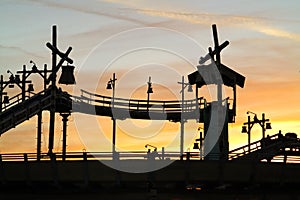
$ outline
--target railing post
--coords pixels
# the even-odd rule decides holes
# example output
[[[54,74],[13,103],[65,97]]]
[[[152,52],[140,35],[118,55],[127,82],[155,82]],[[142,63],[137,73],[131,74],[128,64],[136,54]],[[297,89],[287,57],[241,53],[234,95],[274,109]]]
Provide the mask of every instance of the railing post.
[[[84,164],[83,163],[84,167],[83,165],[84,169],[83,169],[84,171],[84,185],[87,187],[89,184],[89,174],[88,163],[87,158],[87,154],[84,150],[83,154],[83,158]]]
[[[65,161],[66,159],[66,152],[67,142],[66,144],[67,136],[67,126],[68,118],[70,115],[70,113],[61,113],[63,125],[63,140],[62,155],[62,160]]]
[[[52,174],[53,182],[55,186],[59,186],[58,176],[58,172],[56,160],[56,155],[57,154],[53,153],[51,155],[50,153],[51,164],[52,170]]]
[[[37,124],[38,122],[37,131],[37,161],[40,161],[41,155],[41,142],[42,126],[42,112],[41,110],[38,114],[38,120]]]
[[[5,173],[3,161],[1,153],[0,155],[0,167],[1,177],[1,181],[2,185],[5,184],[6,180],[5,182]]]
[[[26,182],[27,185],[31,185],[30,174],[29,164],[28,159],[28,154],[26,153],[22,154],[24,155],[25,172]]]

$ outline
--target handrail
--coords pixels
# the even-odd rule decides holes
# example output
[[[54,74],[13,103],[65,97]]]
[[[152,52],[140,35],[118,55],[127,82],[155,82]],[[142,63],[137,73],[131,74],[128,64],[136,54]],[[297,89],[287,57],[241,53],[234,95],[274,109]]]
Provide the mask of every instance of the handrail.
[[[234,149],[230,151],[229,150],[229,154],[233,153],[240,150],[245,150],[243,149],[248,148],[249,144],[248,144],[246,145],[245,145],[241,147]],[[259,141],[255,141],[251,143],[250,142],[250,147],[252,146],[258,144],[262,143],[261,142],[261,140],[257,140]],[[276,136],[278,139],[279,134],[274,134],[276,135],[273,135],[269,137],[270,139],[274,138],[275,140]],[[250,148],[250,151],[253,150]],[[253,148],[253,149],[257,149],[258,148]]]
[[[250,149],[250,152],[249,150],[245,150],[248,146],[248,145],[243,146],[233,150],[229,152],[229,159],[231,160],[237,158],[242,158],[242,157],[251,153],[257,153],[256,159],[257,158],[264,156],[274,157],[275,156],[279,153],[283,151],[288,151],[285,149],[289,147],[290,151],[299,151],[300,147],[300,139],[291,139],[287,138],[281,134],[279,133],[274,135],[273,135],[250,144],[251,146],[255,145],[255,147]],[[243,150],[241,153],[240,150]]]
[[[40,159],[44,161],[50,161],[53,156],[58,160],[63,160],[63,158],[67,160],[82,160],[86,157],[90,160],[112,160],[113,156],[112,152],[88,152],[82,151],[84,152],[67,152],[66,156],[60,152],[56,152],[51,156],[46,153],[40,153]],[[29,161],[37,161],[37,153],[6,153],[4,154],[0,154],[0,162],[13,161],[20,161],[24,162]],[[130,160],[134,159],[143,160],[147,160],[150,154],[147,153],[147,151],[132,151],[128,152],[117,152],[119,160]],[[173,151],[161,152],[163,151],[158,151],[156,156],[157,160],[180,160],[180,153]],[[199,153],[189,152],[185,152],[182,157],[186,158],[189,157],[189,159],[193,159],[198,160],[199,158]]]
[[[132,99],[118,98],[114,98],[114,100],[112,103],[112,97],[92,93],[81,89],[81,100],[86,101],[90,104],[90,102],[94,102],[99,104],[103,106],[111,107],[113,102],[114,107],[121,108],[129,108],[129,110],[137,110],[137,111],[141,110],[145,111],[148,107],[152,107],[150,111],[161,111],[162,108],[164,112],[165,111],[173,111],[180,112],[182,109],[182,102],[179,100],[161,101],[163,100],[150,100],[149,102],[146,100]],[[197,103],[196,99],[184,100],[184,110],[182,111],[190,112],[191,110],[195,110],[200,105],[204,105],[204,102],[202,102],[203,97],[199,98]],[[79,96],[74,98],[79,99]],[[98,97],[97,99],[91,97]]]

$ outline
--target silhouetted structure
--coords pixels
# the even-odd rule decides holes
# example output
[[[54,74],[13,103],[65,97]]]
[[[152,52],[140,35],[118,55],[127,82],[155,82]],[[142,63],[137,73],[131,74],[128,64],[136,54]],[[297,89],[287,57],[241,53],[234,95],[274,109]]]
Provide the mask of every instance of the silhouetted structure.
[[[22,71],[17,71],[22,75],[22,79],[9,71],[11,77],[6,81],[1,74],[0,87],[0,135],[22,123],[37,114],[37,154],[0,154],[0,180],[3,186],[9,183],[24,183],[28,186],[41,183],[51,185],[59,188],[63,185],[78,183],[86,187],[95,183],[102,186],[111,185],[139,185],[144,182],[150,198],[156,198],[158,189],[170,187],[176,192],[178,183],[187,190],[202,190],[207,185],[226,189],[228,184],[238,186],[245,184],[271,186],[288,184],[292,186],[300,184],[299,165],[288,165],[288,156],[300,156],[300,141],[295,133],[278,134],[265,137],[265,131],[270,125],[262,114],[262,121],[256,117],[243,124],[249,126],[243,128],[243,132],[247,132],[249,137],[248,144],[229,152],[228,133],[228,123],[234,123],[236,115],[236,86],[244,87],[245,77],[227,67],[221,63],[220,52],[229,44],[228,40],[219,45],[216,25],[213,25],[214,51],[210,46],[208,55],[200,58],[198,70],[188,75],[189,83],[185,83],[182,77],[182,97],[181,101],[150,100],[149,96],[153,91],[150,76],[148,81],[147,100],[115,98],[115,73],[108,83],[107,89],[113,89],[113,96],[105,96],[82,90],[80,96],[71,95],[56,87],[56,72],[62,67],[62,75],[57,83],[64,84],[75,84],[73,60],[68,56],[73,48],[69,47],[65,53],[58,51],[56,26],[53,26],[52,35],[52,43],[45,44],[52,51],[52,67],[50,71],[45,64],[43,70],[39,70],[34,62],[30,61],[33,66],[29,71],[24,64]],[[67,127],[68,117],[75,112],[111,117],[113,121],[113,158],[122,157],[139,159],[146,162],[165,162],[174,159],[178,159],[167,167],[150,173],[130,174],[117,171],[97,161],[91,152],[67,152]],[[158,152],[157,147],[147,144],[145,148],[154,147],[154,151],[128,153],[116,152],[116,119],[168,120],[175,123],[181,122],[181,154],[162,151]],[[225,111],[225,123],[214,122],[214,131],[220,131],[220,136],[212,151],[205,157],[205,161],[200,161],[202,152],[201,148],[211,122],[212,110],[216,104],[218,111]],[[195,119],[204,124],[204,138],[201,131],[195,147],[199,152],[183,152],[183,127],[185,120]],[[53,152],[55,117],[56,112],[61,115],[63,123],[63,146],[61,154]],[[50,111],[50,116],[48,153],[41,153],[42,111]],[[209,84],[217,85],[218,91],[217,100],[209,103],[202,97],[198,97],[198,89]],[[44,80],[44,90],[34,94],[32,82],[26,79],[33,73],[39,74]],[[250,131],[255,122],[262,126],[263,137],[260,141],[250,143]],[[229,106],[228,98],[223,98],[222,89],[223,85],[233,88],[233,106]],[[190,91],[192,85],[196,86],[196,98],[187,101],[184,97],[184,90],[187,85]],[[20,87],[21,93],[10,99],[4,90],[14,85]],[[263,163],[262,161],[269,162],[279,156],[283,156],[283,164],[271,163]],[[106,159],[112,155],[104,152],[97,154],[97,158]],[[125,159],[118,162],[125,165],[130,161]],[[203,65],[207,60],[211,60],[211,64]],[[57,64],[57,56],[61,57]],[[59,162],[68,160],[70,162]],[[65,61],[68,65],[63,65]]]
[[[189,83],[193,85],[195,84],[198,89],[205,85],[217,85],[217,101],[212,102],[207,104],[207,106],[202,110],[202,114],[203,118],[200,118],[200,122],[204,122],[204,135],[206,136],[211,122],[212,112],[212,108],[215,107],[218,109],[218,118],[212,126],[215,127],[213,132],[217,132],[221,131],[221,134],[215,134],[220,136],[218,142],[214,146],[213,150],[209,152],[205,159],[211,160],[212,159],[223,159],[227,160],[228,158],[229,145],[228,138],[228,123],[232,123],[235,122],[236,110],[236,85],[237,85],[243,88],[244,87],[245,77],[234,71],[229,68],[221,63],[221,59],[220,52],[230,43],[226,41],[220,45],[219,44],[217,33],[217,28],[215,24],[212,27],[214,43],[214,50],[209,46],[209,53],[205,57],[201,57],[199,63],[198,70],[188,75]],[[223,99],[222,94],[222,87],[223,83],[226,86],[233,88],[233,105],[231,110],[229,107],[228,99]],[[225,121],[223,125],[220,119],[222,110],[226,112]],[[203,65],[207,60],[211,60],[211,63],[207,65]]]

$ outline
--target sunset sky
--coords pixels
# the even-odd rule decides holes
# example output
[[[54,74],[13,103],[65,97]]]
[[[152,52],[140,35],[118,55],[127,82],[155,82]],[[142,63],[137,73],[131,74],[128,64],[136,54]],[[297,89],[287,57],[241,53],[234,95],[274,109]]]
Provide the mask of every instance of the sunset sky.
[[[184,75],[187,82],[187,75],[196,70],[199,58],[207,53],[207,48],[213,45],[211,25],[217,24],[220,43],[227,40],[231,43],[222,52],[222,63],[246,77],[245,87],[237,89],[237,112],[236,123],[229,125],[230,150],[247,143],[247,135],[241,133],[241,126],[247,119],[247,110],[257,113],[259,119],[264,112],[272,124],[272,129],[266,133],[272,135],[279,131],[300,133],[300,96],[299,92],[300,76],[299,56],[300,52],[300,2],[295,0],[283,1],[275,0],[259,1],[255,0],[205,1],[184,1],[174,0],[170,1],[120,0],[62,0],[58,1],[48,0],[1,0],[0,5],[0,73],[8,80],[8,69],[14,73],[22,68],[24,64],[30,69],[32,65],[28,62],[32,60],[42,69],[45,62],[51,67],[51,53],[45,44],[51,41],[52,26],[57,24],[58,36],[58,46],[64,53],[70,45],[73,49],[70,56],[74,61],[77,82],[76,86],[59,86],[77,96],[79,88],[109,96],[112,92],[105,89],[107,82],[114,71],[117,75],[116,90],[116,97],[146,99],[147,80],[151,75],[154,91],[150,99],[167,100],[181,98],[179,82]],[[126,120],[118,122],[117,147],[121,150],[145,150],[144,145],[150,143],[160,148],[164,146],[168,150],[179,150],[179,140],[180,124],[161,121],[154,122],[135,120]],[[89,116],[74,112],[69,121],[68,151],[81,151],[85,149],[93,151],[110,151],[111,123],[110,118]],[[36,152],[36,116],[28,121],[7,132],[0,137],[0,152]],[[185,150],[191,148],[197,133],[198,125],[193,121],[186,123],[186,137]],[[47,152],[49,119],[48,113],[44,111],[43,126],[43,152]],[[57,115],[55,142],[55,151],[61,151],[61,117]],[[261,138],[261,129],[258,125],[252,128],[252,142]],[[41,79],[36,75],[31,76],[36,90],[41,90]],[[201,87],[200,94],[207,95],[209,90]],[[225,96],[232,97],[231,90],[226,90]],[[186,98],[191,100],[194,96],[186,92]],[[11,95],[18,91],[6,90]],[[213,98],[206,95],[207,99]]]

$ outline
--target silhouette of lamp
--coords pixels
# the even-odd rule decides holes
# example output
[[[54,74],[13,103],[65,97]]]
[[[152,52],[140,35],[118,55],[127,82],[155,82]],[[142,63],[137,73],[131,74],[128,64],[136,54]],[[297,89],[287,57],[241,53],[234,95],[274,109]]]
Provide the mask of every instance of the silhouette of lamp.
[[[14,88],[14,84],[15,84],[21,89],[22,93],[21,92],[22,96],[22,100],[25,100],[25,93],[28,92],[32,92],[34,91],[33,86],[34,85],[30,83],[33,81],[26,81],[26,78],[29,76],[23,76],[23,78],[21,81],[20,76],[21,75],[14,75],[10,70],[6,70],[8,71],[6,72],[11,74],[9,78],[9,88]],[[25,90],[26,86],[26,83],[29,83],[28,88],[29,89]],[[17,73],[19,73],[18,71]]]
[[[199,150],[199,155],[201,161],[202,159],[202,152],[203,154],[202,149],[204,137],[203,139],[203,133],[199,130],[204,128],[200,127],[199,126],[198,131],[200,131],[200,135],[199,138],[196,139],[195,141],[196,141],[193,146],[193,149],[198,150]]]
[[[68,65],[62,66],[62,72],[60,78],[58,82],[60,84],[72,85],[76,83],[75,80],[74,73],[74,69],[75,67],[71,65],[70,65],[66,64]]]
[[[111,85],[110,80],[107,84],[106,90],[107,89],[112,89],[112,83]]]
[[[9,104],[9,96],[5,95],[3,100],[3,104]]]
[[[265,138],[265,131],[268,129],[272,129],[271,124],[270,122],[266,122],[270,120],[269,119],[265,119],[265,115],[266,114],[262,113],[262,118],[260,121],[257,117],[257,114],[253,112],[249,111],[247,111],[248,117],[248,121],[243,124],[241,133],[247,133],[248,135],[248,150],[250,153],[251,140],[250,136],[251,134],[251,130],[254,125],[256,123],[260,125],[262,129],[262,138]],[[254,114],[253,121],[251,121],[249,114],[251,114],[249,113]]]
[[[26,83],[31,83],[31,81],[20,80],[20,76],[18,75],[14,75],[10,70],[6,70],[8,71],[6,72],[10,74],[8,82],[3,80],[3,75],[1,75],[0,84],[0,112],[2,112],[2,104],[8,104],[9,102],[9,96],[7,96],[7,92],[4,92],[4,90],[8,85],[8,88],[14,88],[15,83],[22,91],[22,97],[24,92],[25,95],[25,90],[22,89],[24,88]]]
[[[34,90],[33,84],[29,84],[28,87],[27,92],[33,92]]]
[[[10,88],[14,88],[14,84],[13,84],[15,81],[15,77],[11,71],[10,70],[6,70],[8,71],[6,72],[11,74],[9,78],[10,85],[9,83],[8,87]]]
[[[0,78],[0,112],[2,112],[2,105],[4,104],[8,104],[9,102],[9,97],[7,96],[7,92],[4,92],[4,90],[10,83],[10,81],[4,81],[3,79],[3,75],[1,75]]]
[[[112,147],[113,159],[116,159],[116,155],[117,156],[115,147],[116,143],[116,120],[114,116],[113,115],[114,102],[115,96],[115,83],[117,79],[116,78],[115,73],[113,73],[113,78],[109,80],[107,84],[106,89],[112,89],[112,95],[111,110],[112,114],[113,128],[112,143]]]
[[[147,144],[146,143],[145,148],[151,147],[154,148],[154,151],[157,151],[157,147],[153,145],[149,144]]]
[[[184,108],[184,99],[185,99],[184,95],[184,91],[187,86],[188,86],[188,92],[193,92],[192,85],[188,83],[185,83],[184,80],[184,76],[182,76],[182,81],[176,83],[181,84],[181,89],[180,93],[182,94],[181,101],[181,120],[180,124],[181,128],[180,141],[180,151],[181,159],[183,159],[182,154],[183,156],[184,140],[184,125],[185,121],[184,114],[185,109]]]
[[[150,94],[154,92],[153,91],[151,80],[151,76],[149,76],[149,80],[147,84],[148,84],[147,93],[147,113],[149,110],[149,104],[150,98]]]

